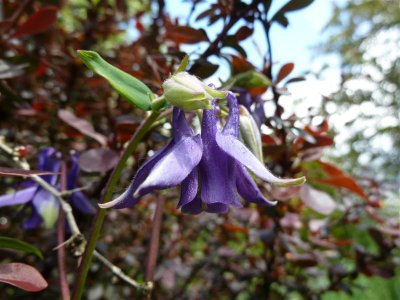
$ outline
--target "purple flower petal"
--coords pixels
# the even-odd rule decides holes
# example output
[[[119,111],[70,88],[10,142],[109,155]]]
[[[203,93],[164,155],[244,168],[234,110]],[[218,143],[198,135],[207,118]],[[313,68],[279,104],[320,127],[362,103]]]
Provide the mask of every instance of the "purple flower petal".
[[[236,188],[234,180],[235,166],[234,161],[222,151],[221,151],[216,143],[215,137],[217,133],[217,125],[218,121],[214,110],[204,110],[203,114],[202,131],[201,135],[203,142],[203,156],[199,166],[201,182],[201,200],[208,205],[211,203],[222,203],[226,205],[235,203],[236,205],[240,204],[237,198]]]
[[[112,207],[117,209],[129,207],[137,203],[140,197],[135,197],[133,196],[138,187],[144,182],[146,178],[150,173],[155,164],[160,161],[165,153],[171,150],[174,144],[171,140],[166,146],[158,151],[141,166],[138,170],[135,176],[128,187],[126,191],[115,199],[106,203],[98,204],[101,208],[108,208]]]
[[[177,206],[177,208],[179,208],[186,205],[192,201],[193,201],[196,196],[198,192],[198,172],[196,167],[187,177],[188,178],[184,179],[181,185],[181,191],[180,200]],[[201,202],[200,205],[201,207]]]
[[[200,136],[186,136],[181,139],[155,164],[150,173],[142,184],[138,188],[134,194],[135,197],[139,196],[153,189],[163,189],[180,184],[191,172],[199,163],[202,156],[202,142]]]
[[[135,177],[125,192],[115,199],[107,203],[98,205],[103,208],[124,208],[129,207],[137,203],[140,198],[154,189],[161,189],[177,184],[167,178],[157,178],[158,174],[153,174],[153,172],[164,172],[163,169],[167,169],[169,176],[174,176],[172,169],[179,170],[170,167],[179,160],[180,164],[189,162],[190,165],[196,162],[194,166],[191,167],[187,165],[180,169],[180,178],[186,174],[185,178],[198,162],[201,157],[201,141],[199,137],[193,137],[193,132],[186,120],[184,112],[178,108],[174,108],[173,113],[173,127],[174,139],[165,147],[157,152],[140,167]],[[165,157],[169,154],[169,158]],[[186,169],[190,169],[189,173]],[[186,155],[181,155],[183,153]]]
[[[233,136],[237,138],[239,137],[239,113],[237,100],[235,96],[231,93],[229,92],[227,96],[227,100],[229,108],[229,115],[227,119],[226,123],[222,132],[225,134],[228,134]]]
[[[32,201],[32,205],[33,205],[35,209],[40,215],[45,224],[45,228],[51,228],[56,221],[58,217],[60,204],[57,198],[47,191],[43,189],[39,189],[35,195]]]
[[[253,153],[249,150],[238,140],[235,137],[221,133],[217,133],[216,137],[216,141],[218,145],[223,151],[236,160],[241,163],[249,169],[256,175],[262,179],[277,185],[288,186],[295,185],[299,185],[305,182],[305,177],[303,177],[292,179],[287,179],[279,178],[272,174],[257,158]]]
[[[199,196],[197,195],[192,201],[182,206],[181,210],[183,213],[194,214],[192,215],[200,214],[202,211],[202,202]]]
[[[256,122],[259,128],[260,126],[261,128],[262,123],[263,125],[266,119],[265,113],[264,106],[263,102],[259,102],[261,103],[257,103],[253,111],[252,110],[252,115]]]
[[[227,213],[228,211],[228,205],[227,205],[223,203],[210,203],[212,204],[207,204],[207,206],[206,211],[212,213]]]
[[[41,170],[47,170],[48,162],[48,158],[55,154],[56,152],[56,150],[54,148],[50,147],[45,147],[39,152],[38,159],[38,169]]]
[[[245,89],[241,88],[235,88],[231,91],[239,93],[238,100],[239,103],[247,108],[249,112],[253,101],[252,100],[251,94]]]
[[[30,230],[28,229],[34,229],[40,226],[43,221],[41,217],[38,213],[35,208],[32,207],[32,211],[31,215],[23,224],[24,229]]]
[[[23,204],[28,202],[33,199],[34,196],[37,190],[37,186],[34,186],[27,188],[16,192],[16,193],[7,194],[2,196],[0,196],[0,207],[4,207],[5,206]]]
[[[271,206],[276,204],[278,202],[268,200],[264,197],[251,176],[249,175],[247,171],[242,165],[238,164],[236,176],[236,183],[238,192],[245,201],[263,205],[267,205]]]
[[[197,215],[203,212],[202,203],[199,195],[197,195],[194,199],[187,204],[183,205],[181,209],[182,212],[186,214]]]
[[[96,212],[95,208],[91,205],[90,201],[82,192],[78,191],[72,194],[70,200],[72,206],[81,212],[85,214],[94,215]]]
[[[54,172],[59,172],[61,164],[60,160],[58,156],[59,154],[54,148],[50,147],[47,147],[42,150],[41,150],[39,154],[39,158],[38,169],[40,170]],[[45,175],[41,177],[47,182],[52,185],[56,184],[58,177],[57,173],[52,175]]]
[[[71,164],[67,175],[67,189],[70,190],[75,189],[77,186],[77,180],[79,172],[80,171],[79,168],[78,162],[79,154],[75,154],[70,157]]]
[[[193,130],[189,125],[185,117],[185,115],[183,111],[178,108],[174,107],[173,112],[173,136],[175,141],[179,140],[181,138],[186,135],[191,136],[195,135]]]

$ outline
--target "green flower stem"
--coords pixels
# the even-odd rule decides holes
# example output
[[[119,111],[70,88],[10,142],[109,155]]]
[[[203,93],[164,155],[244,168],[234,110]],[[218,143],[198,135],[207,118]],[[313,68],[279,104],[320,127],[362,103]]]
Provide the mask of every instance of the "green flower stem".
[[[162,107],[166,105],[166,101],[164,97],[165,96],[161,96],[159,97],[158,97],[152,100],[152,102],[151,107],[153,111],[157,111],[161,109]]]
[[[141,140],[152,126],[161,113],[153,111],[141,125],[132,137],[108,180],[102,199],[101,203],[109,202],[112,198],[115,187],[119,180],[122,171],[125,166],[127,160],[136,149]],[[72,296],[72,300],[80,300],[84,291],[85,284],[88,272],[93,256],[95,249],[106,214],[106,210],[99,208],[94,219],[91,231],[81,263],[78,271],[78,275],[76,279],[74,291]]]

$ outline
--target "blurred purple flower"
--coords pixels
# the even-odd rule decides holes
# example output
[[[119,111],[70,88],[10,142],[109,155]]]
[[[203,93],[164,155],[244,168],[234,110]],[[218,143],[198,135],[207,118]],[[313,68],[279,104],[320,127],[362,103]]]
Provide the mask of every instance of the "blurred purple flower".
[[[91,215],[95,214],[96,210],[89,199],[80,191],[74,191],[69,198],[69,200],[74,208],[83,213]],[[67,176],[67,190],[73,190],[79,188],[77,179],[80,171],[78,163],[79,154],[75,153],[77,154],[72,155],[70,159],[70,167]]]
[[[287,185],[296,185],[304,182],[304,178],[292,179],[283,179],[276,177],[238,140],[239,130],[239,116],[237,100],[230,92],[227,97],[230,111],[226,124],[222,130],[216,114],[217,109],[214,101],[213,105],[214,109],[203,111],[202,131],[201,138],[193,132],[186,120],[183,112],[179,108],[174,108],[173,125],[174,138],[166,147],[159,151],[140,167],[134,179],[126,191],[116,199],[104,204],[99,204],[103,208],[125,208],[136,204],[141,197],[155,189],[164,189],[181,184],[181,195],[178,206],[184,213],[197,214],[204,210],[213,213],[226,213],[230,204],[235,207],[242,207],[238,197],[238,192],[245,201],[269,205],[275,204],[265,198],[247,171],[246,167],[263,180],[276,184]]]
[[[259,128],[264,123],[266,119],[264,107],[264,102],[261,97],[262,96],[256,95],[258,96],[252,96],[249,91],[243,88],[233,88],[233,90],[232,91],[239,94],[238,99],[239,104],[240,104],[246,107],[246,109],[251,113]]]
[[[25,229],[32,229],[37,227],[44,223],[45,228],[51,228],[57,220],[59,211],[59,203],[58,199],[42,187],[31,178],[22,184],[25,188],[14,193],[0,196],[0,207],[23,204],[30,206],[32,210],[30,217],[25,221],[23,225]],[[44,171],[59,172],[61,164],[60,153],[53,148],[48,147],[40,151],[38,158],[38,169]],[[78,191],[71,194],[71,202],[73,207],[84,213],[91,214],[95,212],[88,199],[80,192]],[[77,156],[71,157],[71,168],[67,180],[67,189],[73,189],[77,188],[77,177],[79,170],[77,163]],[[49,185],[56,186],[58,179],[58,174],[41,176]]]

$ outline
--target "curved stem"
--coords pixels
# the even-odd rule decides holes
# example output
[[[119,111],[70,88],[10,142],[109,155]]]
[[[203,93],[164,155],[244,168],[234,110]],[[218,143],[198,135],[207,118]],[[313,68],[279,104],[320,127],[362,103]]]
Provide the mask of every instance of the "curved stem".
[[[111,200],[116,185],[119,180],[122,171],[128,158],[129,158],[136,149],[142,139],[157,119],[160,114],[161,113],[153,111],[144,121],[132,137],[108,180],[101,202],[104,203]],[[106,214],[106,210],[99,208],[94,219],[88,242],[78,271],[78,275],[76,279],[74,291],[72,296],[72,300],[77,300],[81,299],[84,289],[88,271],[92,260],[96,245]]]

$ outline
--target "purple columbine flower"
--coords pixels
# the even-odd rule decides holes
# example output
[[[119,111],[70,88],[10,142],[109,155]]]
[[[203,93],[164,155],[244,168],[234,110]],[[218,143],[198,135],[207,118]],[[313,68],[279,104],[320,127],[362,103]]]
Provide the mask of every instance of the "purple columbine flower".
[[[52,228],[57,219],[60,205],[58,199],[42,187],[31,178],[22,184],[25,188],[14,193],[0,196],[0,207],[23,204],[30,206],[32,210],[30,217],[25,221],[23,225],[25,229],[32,229],[37,227],[44,223],[45,228]],[[50,146],[42,150],[39,154],[38,169],[42,171],[59,172],[61,164],[60,153]],[[95,212],[89,201],[79,190],[71,194],[71,202],[73,207],[84,213],[91,214]],[[77,177],[79,170],[77,163],[77,156],[71,157],[71,167],[67,179],[67,185],[68,189],[73,189],[77,188]],[[57,186],[58,174],[43,175],[42,177],[47,183],[53,186]]]
[[[304,182],[304,178],[292,179],[282,179],[275,176],[238,140],[239,130],[239,116],[237,100],[230,92],[227,97],[230,113],[223,130],[216,115],[217,109],[214,101],[212,110],[203,110],[203,116],[201,138],[195,135],[186,120],[183,112],[175,106],[173,120],[173,130],[174,138],[166,147],[158,152],[141,166],[131,184],[123,194],[114,200],[104,204],[99,204],[103,208],[124,208],[134,205],[141,197],[155,189],[162,189],[181,184],[181,195],[178,206],[184,213],[197,214],[204,211],[215,213],[226,213],[230,204],[235,207],[241,207],[242,205],[238,198],[238,193],[245,201],[268,205],[276,204],[265,198],[247,171],[246,167],[263,180],[276,184],[285,185],[296,185]]]

